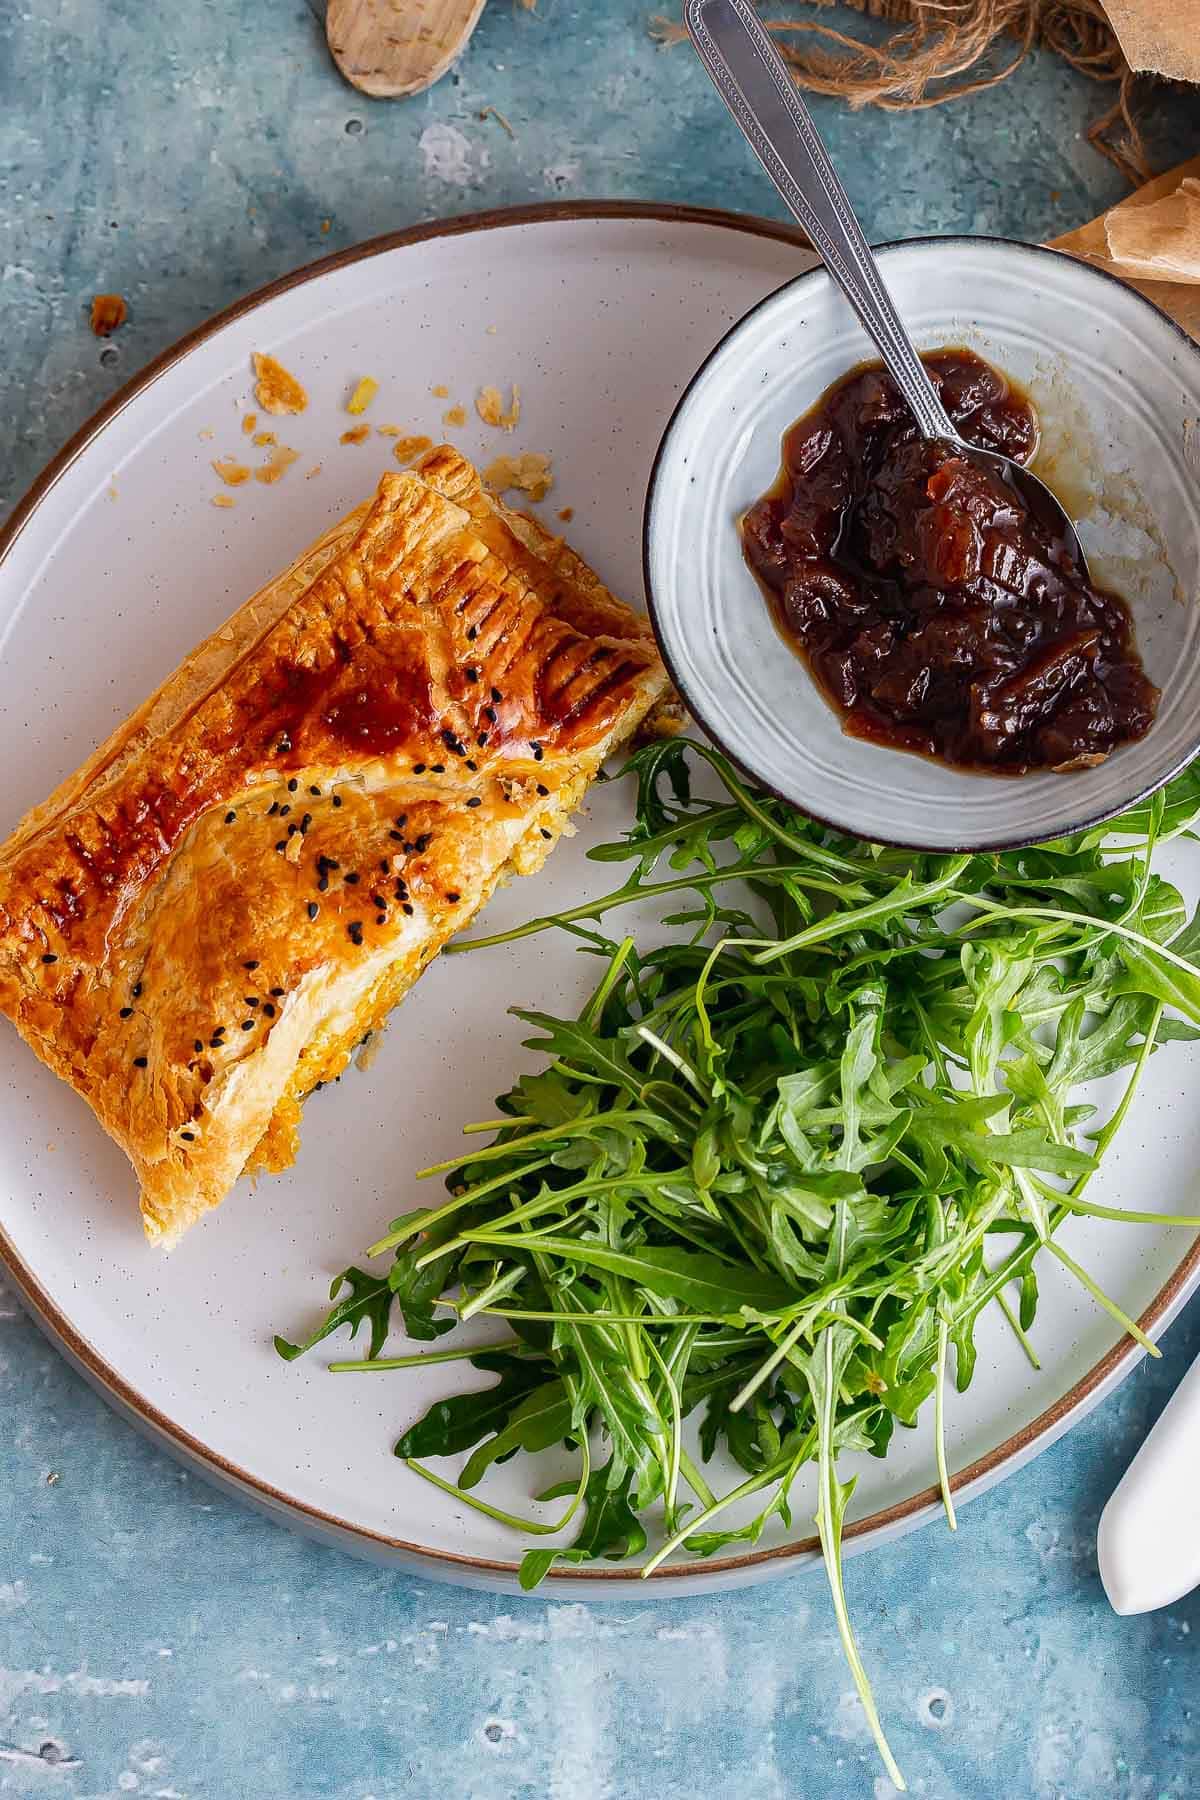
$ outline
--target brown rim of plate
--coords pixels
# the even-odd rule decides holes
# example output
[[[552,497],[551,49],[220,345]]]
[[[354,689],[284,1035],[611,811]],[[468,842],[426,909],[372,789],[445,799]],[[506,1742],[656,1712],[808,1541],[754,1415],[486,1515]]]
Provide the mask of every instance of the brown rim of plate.
[[[465,215],[383,235],[317,261],[248,294],[178,340],[129,381],[79,429],[39,475],[0,531],[0,570],[25,524],[62,476],[114,417],[193,349],[223,328],[276,296],[355,262],[437,238],[528,224],[608,220],[707,225],[809,249],[808,239],[796,227],[747,215],[693,206],[616,201],[552,202]],[[520,1565],[431,1548],[358,1526],[291,1497],[225,1459],[182,1428],[125,1381],[76,1330],[25,1264],[0,1226],[0,1261],[32,1316],[96,1388],[153,1436],[274,1514],[281,1508],[297,1520],[368,1550],[389,1551],[421,1561],[435,1574],[439,1567],[515,1577]],[[1065,1421],[1128,1363],[1131,1368],[1144,1352],[1122,1337],[1073,1387],[1022,1429],[951,1478],[951,1490],[960,1494],[1051,1441]],[[662,1582],[750,1569],[785,1560],[807,1561],[819,1551],[819,1540],[812,1537],[736,1556],[659,1566],[648,1580]],[[931,1487],[846,1526],[846,1541],[906,1523],[911,1525],[941,1501],[939,1488]],[[1146,1333],[1168,1321],[1200,1266],[1200,1235],[1137,1322]],[[635,1567],[551,1569],[548,1581],[633,1586],[645,1578]]]

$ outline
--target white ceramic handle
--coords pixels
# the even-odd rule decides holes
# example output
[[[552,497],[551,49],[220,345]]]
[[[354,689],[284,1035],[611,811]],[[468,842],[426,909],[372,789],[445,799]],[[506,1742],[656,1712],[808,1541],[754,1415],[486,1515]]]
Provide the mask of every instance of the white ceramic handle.
[[[1105,1507],[1098,1529],[1098,1562],[1104,1588],[1115,1611],[1124,1615],[1144,1613],[1173,1603],[1200,1585],[1200,1362],[1198,1358],[1175,1392]]]

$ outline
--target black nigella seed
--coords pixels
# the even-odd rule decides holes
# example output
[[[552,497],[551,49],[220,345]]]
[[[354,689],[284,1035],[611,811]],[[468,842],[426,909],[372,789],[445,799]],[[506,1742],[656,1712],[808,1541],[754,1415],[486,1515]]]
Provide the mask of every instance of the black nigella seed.
[[[198,1054],[202,1051],[204,1046],[202,1040],[196,1039],[194,1042],[194,1052]]]
[[[248,1019],[241,1022],[241,1028],[244,1032],[252,1030],[254,1027],[255,1021],[252,1019]]]
[[[271,995],[276,998],[284,997],[285,989],[281,987],[272,987],[270,990]]]
[[[43,964],[53,964],[57,962],[58,958],[56,953],[47,952],[42,955],[41,960]]]
[[[293,821],[288,827],[288,837],[290,838],[295,835],[300,831],[300,827],[298,823]]]
[[[536,791],[539,796],[543,797],[547,797],[549,793],[548,788],[540,782],[536,784]]]
[[[535,761],[540,762],[543,758],[544,753],[543,748],[539,743],[532,743],[531,747]]]
[[[467,628],[466,635],[467,641],[474,642],[478,634],[477,627],[473,626]]]
[[[297,778],[290,778],[287,785],[289,792],[294,793],[298,790],[299,784]]]
[[[377,925],[384,925],[386,922],[386,914],[382,913],[379,913],[376,918]]]
[[[492,701],[499,704],[503,698],[501,691],[497,688],[493,686],[490,691]]]
[[[277,1009],[272,1002],[265,1002],[262,1009],[264,1015],[269,1018],[275,1018]]]
[[[215,1048],[223,1047],[223,1038],[221,1034],[214,1034],[210,1041],[210,1047]]]
[[[494,706],[489,705],[483,709],[483,715],[489,722],[494,724],[496,722],[497,714]]]
[[[486,733],[482,733],[477,736],[476,740],[478,748],[485,748],[488,742],[488,737]]]
[[[417,763],[413,765],[413,773],[418,774],[425,772],[426,766],[424,763]]]
[[[351,921],[347,928],[349,937],[356,946],[361,946],[362,942],[363,924],[359,921]]]
[[[430,766],[430,772],[441,774],[445,772],[445,765],[441,763],[438,763]]]
[[[195,1142],[196,1133],[189,1131],[184,1131],[180,1133],[182,1140],[189,1142]]]
[[[340,808],[342,804],[342,799],[340,795],[335,794],[332,798],[332,803],[335,808]]]
[[[312,823],[312,815],[309,813],[305,813],[300,822],[300,831],[302,835],[306,834]]]
[[[317,1092],[322,1090],[325,1084],[323,1081],[319,1081],[314,1084],[313,1092]]]
[[[307,906],[307,915],[310,921],[314,920],[318,917],[319,911],[319,906],[317,902],[310,901]]]
[[[310,785],[309,790],[310,795],[314,797],[319,797],[321,793],[319,786],[315,785]]]
[[[382,896],[377,893],[373,893],[370,897],[373,904],[379,909],[385,908],[386,902]]]
[[[148,1059],[145,1055],[133,1058],[133,1066],[140,1068],[146,1068],[148,1065]]]
[[[276,815],[279,811],[279,801],[273,801],[266,816],[271,817]]]
[[[459,902],[461,895],[456,891],[451,891],[446,893],[446,900],[453,905]]]
[[[274,847],[277,853],[282,853],[285,851],[287,846],[287,839],[276,842]]]
[[[467,681],[472,684],[476,683],[479,678],[479,670],[474,667],[467,667],[464,672]]]
[[[432,833],[422,833],[415,841],[415,847],[418,852],[423,853],[428,849],[433,840]]]
[[[259,1000],[257,996],[251,995],[242,996],[246,1005],[252,1008],[257,1008],[259,1004]]]
[[[389,837],[392,841],[403,842],[403,833],[398,830],[394,829],[388,832]]]
[[[131,992],[134,999],[140,998],[143,990],[141,981],[133,985]]]
[[[327,892],[329,887],[329,882],[328,875],[322,872],[316,884],[318,892],[323,893]]]
[[[467,806],[470,808],[478,808],[482,803],[481,797],[477,796],[472,796],[467,802]]]
[[[291,808],[290,804],[285,804],[280,807],[279,812],[279,817],[286,817],[291,812]]]
[[[473,772],[477,772],[478,764],[472,759],[467,759],[465,766],[467,769]]]
[[[236,818],[236,813],[234,810],[230,810],[226,813],[224,822],[228,825],[234,822]]]
[[[119,1011],[119,1015],[123,1020],[133,1016],[134,1008],[130,1006],[123,1006]]]
[[[541,835],[543,839],[548,840],[552,839],[552,832],[545,828],[541,828]]]
[[[353,886],[358,884],[360,877],[358,873],[351,871],[346,874],[344,878],[346,884]]]
[[[396,826],[402,829],[407,825],[407,813],[396,816],[395,822]]]
[[[410,903],[406,902],[402,904],[402,910],[407,916],[412,916],[414,912],[413,906]]]
[[[292,742],[289,735],[285,733],[279,738],[277,749],[278,753],[286,753],[291,751],[292,747]]]
[[[261,965],[257,959],[252,959],[244,961],[242,965],[244,969],[251,971],[255,970]]]

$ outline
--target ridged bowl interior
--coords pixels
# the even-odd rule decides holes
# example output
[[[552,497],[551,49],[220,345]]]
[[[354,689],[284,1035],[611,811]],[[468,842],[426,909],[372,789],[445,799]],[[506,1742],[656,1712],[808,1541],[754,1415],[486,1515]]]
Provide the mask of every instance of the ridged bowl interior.
[[[647,499],[644,547],[647,588],[656,632],[674,679],[695,718],[745,771],[814,817],[869,840],[929,848],[996,848],[1065,834],[1120,812],[1178,772],[1200,749],[1200,351],[1168,317],[1118,281],[1059,253],[995,239],[913,241],[878,251],[885,278],[919,349],[968,345],[1026,389],[1038,407],[1043,435],[1036,466],[1077,519],[1094,578],[1123,595],[1131,607],[1144,665],[1163,693],[1157,720],[1143,741],[1122,747],[1095,770],[1007,777],[960,772],[925,758],[850,738],[775,624],[741,553],[738,519],[779,473],[782,436],[832,382],[874,353],[868,339],[823,268],[804,275],[764,301],[728,333],[691,382],[662,440]]]

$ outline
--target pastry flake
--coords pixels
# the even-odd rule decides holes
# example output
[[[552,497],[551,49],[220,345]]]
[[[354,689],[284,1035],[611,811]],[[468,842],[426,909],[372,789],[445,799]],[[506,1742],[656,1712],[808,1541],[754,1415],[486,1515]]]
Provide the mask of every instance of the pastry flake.
[[[646,623],[615,599],[567,545],[485,493],[471,464],[443,445],[410,470],[385,473],[375,497],[332,528],[213,635],[0,847],[0,1006],[39,1056],[82,1095],[136,1170],[146,1236],[165,1247],[223,1199],[243,1171],[285,1168],[295,1155],[304,1096],[336,1076],[455,931],[468,922],[503,878],[538,869],[609,751],[631,737],[668,687]]]

